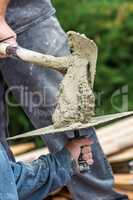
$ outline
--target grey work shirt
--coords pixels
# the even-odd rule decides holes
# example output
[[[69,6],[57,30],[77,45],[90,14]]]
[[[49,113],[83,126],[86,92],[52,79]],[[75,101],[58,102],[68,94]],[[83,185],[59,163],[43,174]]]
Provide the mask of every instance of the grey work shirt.
[[[55,13],[55,9],[53,8],[50,0],[14,0],[10,0],[10,4],[9,4],[6,17],[9,24],[17,33],[21,32],[25,30],[31,25],[38,22],[42,19],[46,19],[53,15]]]

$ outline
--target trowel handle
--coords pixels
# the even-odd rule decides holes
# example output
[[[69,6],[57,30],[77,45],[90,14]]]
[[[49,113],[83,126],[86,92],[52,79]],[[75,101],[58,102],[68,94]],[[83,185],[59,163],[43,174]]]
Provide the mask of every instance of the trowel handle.
[[[59,71],[62,72],[66,71],[67,67],[67,57],[55,57],[50,55],[46,55],[41,53],[26,49],[19,46],[12,46],[6,43],[0,43],[0,54],[13,58],[18,59],[24,61],[28,63],[35,64],[41,66],[48,67]]]
[[[83,155],[82,151],[84,147],[83,145],[81,148],[81,152],[79,157],[78,162],[80,170],[80,172],[84,172],[90,170],[90,166],[88,164],[84,159],[83,161],[82,155]]]
[[[86,171],[90,170],[90,166],[88,164],[84,159],[83,161],[83,150],[84,146],[81,146],[81,150],[80,155],[78,160],[79,168],[81,173]],[[76,139],[79,139],[84,138],[80,136],[80,134],[79,130],[74,130],[74,135]]]

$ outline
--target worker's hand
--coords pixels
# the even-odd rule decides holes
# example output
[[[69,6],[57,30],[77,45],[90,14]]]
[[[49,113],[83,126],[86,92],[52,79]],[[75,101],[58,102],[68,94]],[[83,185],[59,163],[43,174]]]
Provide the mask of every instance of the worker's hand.
[[[0,17],[0,42],[3,41],[6,43],[8,43],[14,46],[17,46],[16,38],[16,34],[10,27],[7,23],[4,18]],[[5,58],[5,56],[0,54],[0,58]]]
[[[75,139],[70,141],[66,146],[66,147],[71,154],[72,158],[78,163],[78,161],[81,151],[81,147],[84,146],[84,148],[82,150],[82,155],[83,153],[82,157],[84,161],[85,160],[89,165],[92,165],[94,163],[92,154],[91,145],[93,144],[92,140],[88,139],[89,138],[86,138],[82,139]]]

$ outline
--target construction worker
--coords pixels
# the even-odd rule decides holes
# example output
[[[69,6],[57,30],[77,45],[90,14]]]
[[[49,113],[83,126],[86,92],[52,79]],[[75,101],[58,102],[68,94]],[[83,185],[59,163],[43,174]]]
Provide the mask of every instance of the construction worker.
[[[38,200],[42,200],[47,197],[49,193],[65,185],[70,181],[72,176],[79,172],[78,166],[76,163],[78,159],[80,152],[80,148],[81,144],[89,147],[84,147],[83,159],[87,161],[87,163],[91,165],[93,163],[91,149],[89,146],[91,143],[88,139],[84,139],[80,140],[75,140],[68,143],[63,150],[54,154],[50,154],[45,156],[42,156],[38,159],[29,164],[25,164],[21,162],[10,161],[3,146],[1,141],[0,144],[0,200]]]
[[[62,56],[70,54],[67,41],[67,37],[55,16],[55,10],[49,0],[0,0],[0,41],[9,43],[13,45],[17,45],[17,43],[22,46],[39,52],[56,56]],[[18,103],[20,104],[34,126],[36,128],[40,128],[48,125],[52,123],[51,117],[56,105],[56,96],[59,85],[63,77],[59,72],[49,69],[42,69],[37,66],[29,64],[16,60],[4,58],[6,59],[1,60],[0,69],[2,74],[1,89],[4,93],[4,81],[8,85],[9,89],[16,98]],[[87,135],[93,142],[92,151],[95,163],[91,166],[91,170],[82,174],[75,174],[67,185],[67,186],[72,195],[73,199],[78,200],[119,200],[127,200],[127,197],[114,191],[113,186],[114,181],[112,171],[110,166],[100,146],[94,130],[93,128],[89,129],[82,130],[82,135]],[[63,148],[70,138],[71,133],[65,133],[61,135],[47,136],[43,137],[52,153],[57,152]],[[0,104],[1,113],[0,111],[1,140],[9,156],[11,157],[11,153],[6,143],[5,136],[7,133],[7,120],[6,111],[3,99],[3,93],[0,92]],[[33,199],[31,195],[24,197],[24,199]],[[22,95],[22,91],[27,91],[23,94],[30,94],[27,101],[27,95]],[[19,187],[19,192],[22,193],[23,188]],[[40,97],[46,97],[40,102]],[[36,196],[33,189],[33,196]],[[24,187],[28,187],[26,183]]]

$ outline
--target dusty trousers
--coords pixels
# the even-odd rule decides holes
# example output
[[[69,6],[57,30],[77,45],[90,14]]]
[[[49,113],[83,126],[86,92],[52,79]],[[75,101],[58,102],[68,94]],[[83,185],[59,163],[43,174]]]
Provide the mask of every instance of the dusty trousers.
[[[40,128],[51,124],[52,120],[51,117],[56,105],[57,95],[59,85],[63,77],[60,73],[50,69],[43,69],[40,67],[22,62],[18,60],[7,59],[0,62],[0,69],[2,73],[4,80],[7,84],[9,88],[8,90],[12,92],[34,126],[36,128]],[[127,197],[115,192],[113,188],[114,181],[111,168],[101,148],[99,143],[94,129],[87,129],[82,131],[95,142],[93,143],[92,148],[95,163],[91,167],[89,172],[79,175],[73,177],[71,181],[67,186],[72,195],[74,200],[119,200],[124,200],[128,199]],[[66,35],[60,26],[54,15],[48,19],[42,20],[41,19],[39,23],[35,23],[26,30],[18,34],[18,44],[26,48],[30,49],[47,54],[58,56],[69,55],[69,50],[67,42],[67,37]],[[51,152],[57,151],[63,147],[65,143],[69,140],[69,133],[60,135],[48,136],[43,138],[46,142]],[[29,94],[27,98],[27,94]]]

